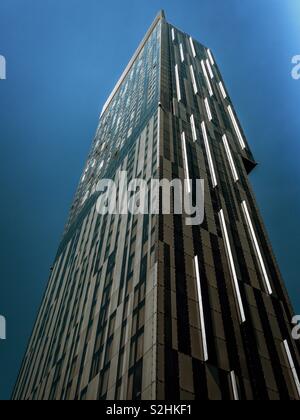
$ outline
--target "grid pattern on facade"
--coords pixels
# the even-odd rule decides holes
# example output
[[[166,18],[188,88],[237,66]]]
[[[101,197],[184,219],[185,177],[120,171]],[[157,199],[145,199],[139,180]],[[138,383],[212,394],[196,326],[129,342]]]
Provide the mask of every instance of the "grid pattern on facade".
[[[42,306],[15,391],[15,397],[22,399],[127,399],[155,398],[156,317],[155,313],[157,272],[156,256],[157,216],[108,215],[101,216],[96,213],[97,192],[94,188],[99,179],[107,177],[117,179],[119,171],[127,171],[128,182],[136,178],[149,182],[156,177],[158,161],[158,116],[157,105],[159,97],[160,41],[161,29],[159,20],[113,99],[101,117],[91,152],[79,186],[64,237],[57,256]]]
[[[161,157],[160,177],[170,179],[185,178],[187,171],[185,162],[188,158],[188,172],[193,179],[201,178],[205,180],[205,221],[201,227],[187,227],[180,216],[160,216],[159,247],[159,307],[158,322],[159,366],[158,399],[209,399],[256,400],[299,399],[299,393],[293,373],[299,374],[299,350],[291,339],[290,330],[292,311],[248,181],[249,162],[254,164],[254,160],[228,94],[225,90],[225,85],[211,52],[188,36],[167,23],[163,29],[162,55],[166,57],[162,62],[162,98],[166,97],[163,116],[164,152]],[[290,368],[284,346],[286,336],[293,349],[293,361],[297,358],[297,369]],[[187,158],[183,154],[180,139],[183,132],[186,140]]]
[[[255,162],[212,52],[189,36],[166,22],[162,12],[156,20],[104,108],[90,154],[74,201],[41,308],[14,392],[14,399],[42,399],[257,400],[299,400],[299,346],[291,339],[290,324],[293,313],[248,180],[249,172],[256,166]],[[116,178],[120,170],[128,170],[129,179],[142,178],[149,183],[154,178],[173,180],[191,178],[191,194],[195,194],[195,179],[205,179],[205,218],[202,226],[187,226],[182,215],[99,216],[96,211],[96,182],[103,177]]]

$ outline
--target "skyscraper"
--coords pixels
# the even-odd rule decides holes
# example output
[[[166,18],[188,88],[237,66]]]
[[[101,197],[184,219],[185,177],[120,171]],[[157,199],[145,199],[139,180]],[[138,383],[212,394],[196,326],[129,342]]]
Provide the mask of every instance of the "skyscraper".
[[[103,108],[93,145],[79,185],[62,240],[57,253],[47,288],[13,395],[13,399],[49,399],[244,400],[300,400],[299,345],[291,338],[291,323],[293,312],[247,178],[256,164],[211,51],[168,23],[162,11],[155,20]],[[194,188],[196,178],[205,180],[205,218],[201,225],[187,226],[184,215],[174,214],[157,214],[135,215],[130,214],[100,215],[97,209],[99,179],[116,179],[121,171],[127,171],[128,180],[143,179],[149,184],[152,179],[190,179]]]

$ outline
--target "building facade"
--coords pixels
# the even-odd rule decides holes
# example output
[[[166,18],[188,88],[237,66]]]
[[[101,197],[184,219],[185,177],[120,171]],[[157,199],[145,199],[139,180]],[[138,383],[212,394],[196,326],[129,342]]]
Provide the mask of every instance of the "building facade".
[[[155,20],[104,107],[89,157],[79,185],[62,240],[54,264],[44,298],[13,394],[13,399],[54,400],[95,399],[122,400],[300,400],[299,346],[291,337],[291,323],[293,312],[247,177],[256,165],[219,70],[211,51],[168,23],[162,11]],[[197,178],[205,181],[205,217],[202,225],[188,226],[183,215],[171,214],[134,215],[130,214],[99,215],[97,211],[97,182],[102,178],[116,179],[121,171],[127,171],[129,181],[136,178],[150,183],[152,179],[190,179],[193,187]]]

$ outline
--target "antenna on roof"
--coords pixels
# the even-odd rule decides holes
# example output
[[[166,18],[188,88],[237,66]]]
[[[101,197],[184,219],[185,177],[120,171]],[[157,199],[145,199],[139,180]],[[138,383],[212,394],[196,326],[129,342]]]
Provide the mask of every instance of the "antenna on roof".
[[[162,19],[166,19],[166,15],[164,10],[162,8],[159,13],[159,15]]]

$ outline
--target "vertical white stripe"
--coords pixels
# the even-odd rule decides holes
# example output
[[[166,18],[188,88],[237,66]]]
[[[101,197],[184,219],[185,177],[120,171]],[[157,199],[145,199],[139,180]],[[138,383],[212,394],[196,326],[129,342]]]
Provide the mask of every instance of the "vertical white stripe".
[[[197,133],[196,128],[194,115],[192,115],[190,119],[192,131],[193,139],[195,143],[197,140]]]
[[[203,73],[205,77],[209,92],[210,96],[213,96],[213,92],[212,88],[207,72],[204,61],[202,59],[201,64],[203,72]]]
[[[204,102],[205,102],[206,111],[208,116],[209,121],[212,121],[213,118],[212,115],[209,103],[208,98],[205,98]]]
[[[237,122],[231,106],[229,104],[228,109],[234,128],[236,133],[239,141],[242,148],[243,149],[247,148],[246,147],[245,143],[243,139],[242,135]]]
[[[236,182],[240,179],[239,178],[237,171],[232,155],[228,141],[226,135],[223,136],[223,141],[225,149],[227,156],[231,169],[234,181]]]
[[[233,370],[230,374],[231,381],[233,393],[234,399],[235,401],[239,401],[239,394],[237,385],[236,376],[234,371]]]
[[[209,61],[207,58],[206,63],[207,66],[211,79],[215,78],[214,77],[214,75]]]
[[[173,97],[172,105],[173,115],[176,116],[176,105],[175,100]]]
[[[227,98],[227,94],[224,87],[222,82],[220,80],[219,84],[220,90],[223,97],[225,99]]]
[[[175,31],[173,27],[172,29],[172,40],[174,43],[175,39]]]
[[[196,57],[196,53],[194,43],[192,38],[190,36],[190,40],[189,38],[192,52],[194,58]]]
[[[207,51],[208,56],[210,60],[211,65],[214,65],[215,64],[214,61],[212,54],[209,48]]]
[[[175,68],[176,85],[177,91],[177,95],[178,101],[179,103],[182,99],[181,93],[180,84],[179,74],[178,65],[176,65]]]
[[[183,132],[182,135],[182,144],[184,160],[185,176],[185,177],[187,181],[188,189],[188,193],[191,193],[190,175],[189,173],[188,160],[187,154],[186,139],[185,132]]]
[[[205,123],[206,122],[202,122],[201,126],[203,135],[206,152],[208,158],[209,166],[211,174],[213,186],[215,188],[218,184],[214,166],[211,152],[208,139]]]
[[[228,233],[225,219],[223,210],[220,210],[219,215],[225,246],[230,268],[237,301],[239,312],[241,323],[244,323],[246,320],[241,294],[235,266]]]
[[[180,50],[181,62],[184,62],[185,60],[183,46],[181,42],[180,44],[180,48],[179,46]]]
[[[208,361],[208,353],[207,340],[205,322],[202,294],[201,283],[200,272],[199,265],[198,256],[195,256],[194,261],[197,283],[197,288],[199,307],[200,322],[201,326],[202,341],[203,349],[204,361]]]
[[[197,94],[198,92],[198,88],[195,76],[194,70],[192,64],[190,67],[190,71],[193,85],[194,93]]]
[[[286,339],[283,343],[284,347],[292,373],[295,384],[297,391],[299,398],[300,396],[300,384],[299,379],[291,353],[287,340]]]
[[[264,261],[262,256],[253,225],[251,219],[249,211],[245,200],[242,203],[242,207],[245,218],[250,235],[253,243],[258,260],[259,265],[260,265],[264,280],[267,293],[270,295],[273,293],[271,285]]]

